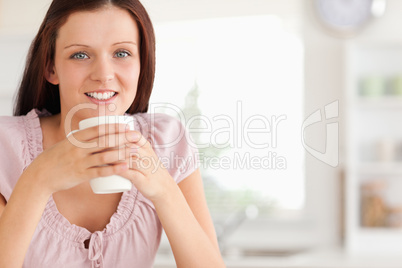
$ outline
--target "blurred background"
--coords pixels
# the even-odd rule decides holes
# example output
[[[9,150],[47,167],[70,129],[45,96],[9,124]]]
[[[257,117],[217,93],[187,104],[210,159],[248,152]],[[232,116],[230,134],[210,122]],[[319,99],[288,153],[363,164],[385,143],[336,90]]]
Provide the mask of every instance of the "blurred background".
[[[157,68],[155,84],[149,112],[163,112],[179,118],[191,133],[193,142],[200,150],[200,163],[207,200],[215,225],[221,250],[228,267],[402,267],[402,129],[399,125],[402,107],[402,0],[143,0],[154,23],[157,42]],[[11,115],[13,98],[19,82],[28,48],[49,5],[50,0],[0,0],[0,115]],[[154,267],[175,267],[167,239],[163,237]]]

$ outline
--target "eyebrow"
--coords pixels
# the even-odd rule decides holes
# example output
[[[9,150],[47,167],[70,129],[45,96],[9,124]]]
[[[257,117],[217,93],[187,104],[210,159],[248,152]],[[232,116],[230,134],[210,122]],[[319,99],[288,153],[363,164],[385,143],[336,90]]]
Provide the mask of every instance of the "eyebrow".
[[[115,45],[126,43],[132,44],[136,46],[137,46],[137,43],[133,41],[121,41],[123,42],[119,42],[112,44]]]
[[[126,43],[135,45],[136,47],[137,45],[137,43],[133,41],[120,41],[122,42],[118,42],[111,45],[114,45],[112,46]],[[63,49],[65,49],[75,46],[89,47],[88,45],[80,44],[72,44],[67,46]]]
[[[82,44],[72,44],[67,46],[63,49],[66,49],[74,46],[78,46],[89,47],[89,46]]]

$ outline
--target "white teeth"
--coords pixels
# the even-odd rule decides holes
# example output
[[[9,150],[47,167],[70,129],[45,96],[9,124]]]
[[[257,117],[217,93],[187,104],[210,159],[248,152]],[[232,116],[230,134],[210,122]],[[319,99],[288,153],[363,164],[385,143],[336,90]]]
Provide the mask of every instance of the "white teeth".
[[[94,93],[92,92],[88,92],[90,93],[86,93],[86,95],[92,98],[99,100],[107,100],[114,96],[117,93],[115,92],[103,92],[105,93],[98,92],[100,93],[94,92]]]

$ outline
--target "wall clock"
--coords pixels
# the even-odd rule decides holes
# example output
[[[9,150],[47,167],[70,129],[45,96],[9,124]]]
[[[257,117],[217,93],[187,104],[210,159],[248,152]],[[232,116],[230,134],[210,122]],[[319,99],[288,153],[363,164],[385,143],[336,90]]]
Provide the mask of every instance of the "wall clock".
[[[314,6],[321,22],[330,30],[339,35],[346,36],[350,36],[355,34],[362,29],[375,17],[380,17],[384,14],[386,7],[386,0],[314,0]]]

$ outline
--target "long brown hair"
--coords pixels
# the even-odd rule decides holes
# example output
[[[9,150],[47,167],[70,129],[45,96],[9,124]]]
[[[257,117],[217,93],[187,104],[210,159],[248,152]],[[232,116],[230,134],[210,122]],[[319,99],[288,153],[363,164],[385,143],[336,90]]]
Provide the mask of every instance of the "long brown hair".
[[[55,44],[59,28],[66,22],[69,15],[78,11],[89,11],[98,9],[108,5],[112,5],[129,11],[136,22],[139,30],[140,40],[140,72],[136,97],[126,113],[132,114],[142,112],[147,112],[148,108],[149,100],[152,90],[155,72],[155,39],[153,27],[150,19],[145,9],[138,0],[53,0],[36,36],[33,41],[30,47],[23,76],[16,97],[14,111],[14,115],[24,115],[34,108],[41,110],[45,109],[51,113],[56,114],[60,112],[60,98],[58,85],[54,85],[48,82],[45,77],[47,66],[51,66],[54,62],[55,48]]]

